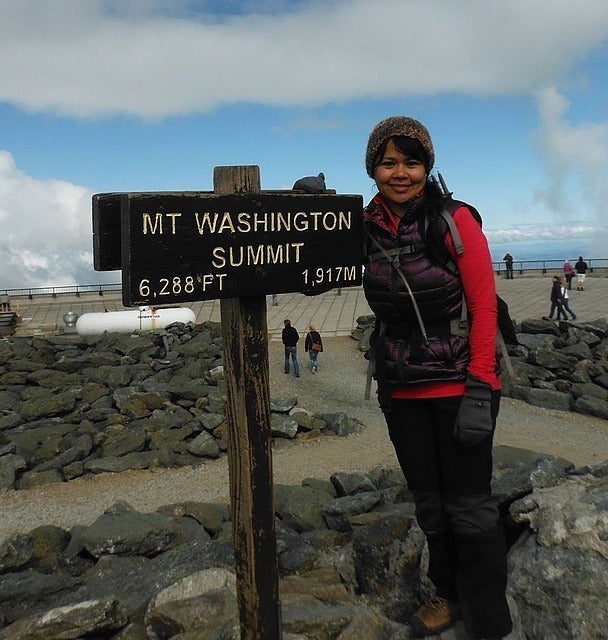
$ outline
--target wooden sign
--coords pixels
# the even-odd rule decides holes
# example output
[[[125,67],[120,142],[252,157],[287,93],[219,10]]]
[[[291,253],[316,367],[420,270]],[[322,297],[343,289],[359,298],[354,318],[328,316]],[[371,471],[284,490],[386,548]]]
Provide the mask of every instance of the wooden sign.
[[[108,194],[97,194],[92,197],[92,215],[93,237],[94,269],[98,271],[112,271],[121,269],[121,221],[120,202],[121,194]]]
[[[288,292],[317,293],[336,288],[361,285],[362,199],[361,195],[305,194],[288,191],[220,194],[207,192],[99,194],[93,197],[95,266],[97,270],[122,269],[124,306],[157,305]],[[120,235],[116,230],[120,219]]]
[[[151,306],[220,298],[228,410],[228,454],[235,562],[242,640],[280,640],[282,636],[272,472],[266,294],[288,292],[319,293],[330,289],[359,285],[362,277],[362,197],[357,195],[307,194],[291,191],[261,192],[258,166],[215,167],[213,192],[113,193],[93,195],[93,228],[94,268],[100,271],[123,270],[123,303],[127,306]]]

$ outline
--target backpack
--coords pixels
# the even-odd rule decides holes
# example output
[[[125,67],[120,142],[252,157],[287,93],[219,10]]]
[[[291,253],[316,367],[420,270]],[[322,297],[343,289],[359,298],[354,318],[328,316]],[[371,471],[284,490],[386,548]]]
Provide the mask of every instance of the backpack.
[[[456,251],[459,254],[464,252],[464,247],[461,240],[459,232],[453,219],[453,215],[456,210],[464,205],[471,213],[480,226],[482,228],[482,220],[481,216],[476,208],[466,203],[452,199],[451,194],[449,194],[445,197],[444,204],[444,210],[440,213],[446,221],[450,230]],[[518,345],[518,342],[514,323],[510,316],[508,305],[497,293],[497,323],[500,335],[506,344]],[[462,306],[466,309],[466,304]]]

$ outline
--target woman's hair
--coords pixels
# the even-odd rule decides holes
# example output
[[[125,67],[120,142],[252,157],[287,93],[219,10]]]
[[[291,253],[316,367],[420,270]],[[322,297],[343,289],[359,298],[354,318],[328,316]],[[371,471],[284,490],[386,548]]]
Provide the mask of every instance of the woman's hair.
[[[315,326],[311,324],[309,326],[309,331],[316,331]]]

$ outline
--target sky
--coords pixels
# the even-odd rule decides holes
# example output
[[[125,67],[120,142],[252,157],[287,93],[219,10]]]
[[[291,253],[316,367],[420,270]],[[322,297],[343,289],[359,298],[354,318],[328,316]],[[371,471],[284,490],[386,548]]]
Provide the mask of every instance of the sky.
[[[417,118],[430,130],[436,154],[436,167],[455,196],[478,207],[495,261],[508,249],[514,257],[593,258],[608,257],[608,1],[599,0],[337,0],[0,0],[0,289],[77,285],[120,282],[120,272],[95,272],[93,266],[91,195],[105,192],[213,190],[213,167],[224,165],[259,165],[262,189],[290,189],[298,178],[324,172],[328,188],[344,194],[361,194],[366,203],[375,195],[374,184],[364,170],[367,137],[377,122],[395,114]]]

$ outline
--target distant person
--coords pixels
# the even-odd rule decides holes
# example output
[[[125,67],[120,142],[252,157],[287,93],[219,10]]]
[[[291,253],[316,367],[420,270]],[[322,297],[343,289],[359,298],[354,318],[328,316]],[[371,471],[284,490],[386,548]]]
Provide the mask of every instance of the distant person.
[[[549,315],[543,318],[547,320],[553,320],[553,314],[557,311],[556,319],[559,320],[562,315],[564,320],[568,320],[566,314],[562,306],[562,294],[560,278],[557,276],[552,276],[552,286],[550,294],[551,307]]]
[[[296,328],[292,326],[289,319],[284,319],[284,327],[282,331],[282,339],[285,349],[285,374],[290,374],[290,357],[293,364],[293,368],[295,377],[299,377],[299,365],[297,357],[297,344],[299,340],[299,334]]]
[[[587,263],[584,261],[582,256],[580,256],[574,267],[575,269],[577,280],[577,291],[585,291],[584,286],[586,274],[588,267]]]
[[[574,269],[571,264],[569,259],[564,262],[563,270],[564,272],[564,277],[566,278],[568,290],[571,290],[572,286],[572,280],[575,274]]]
[[[567,278],[564,276],[562,279],[562,284],[561,288],[562,300],[561,304],[564,312],[564,317],[567,311],[570,315],[573,321],[577,319],[576,315],[571,309],[569,305],[568,284]]]
[[[504,263],[505,261],[506,275],[506,279],[513,279],[513,258],[510,253],[506,253],[504,257],[503,258]]]
[[[322,339],[320,333],[316,330],[315,326],[311,324],[308,328],[309,330],[305,338],[305,350],[309,355],[311,371],[314,375],[318,370],[318,356],[323,350]]]

